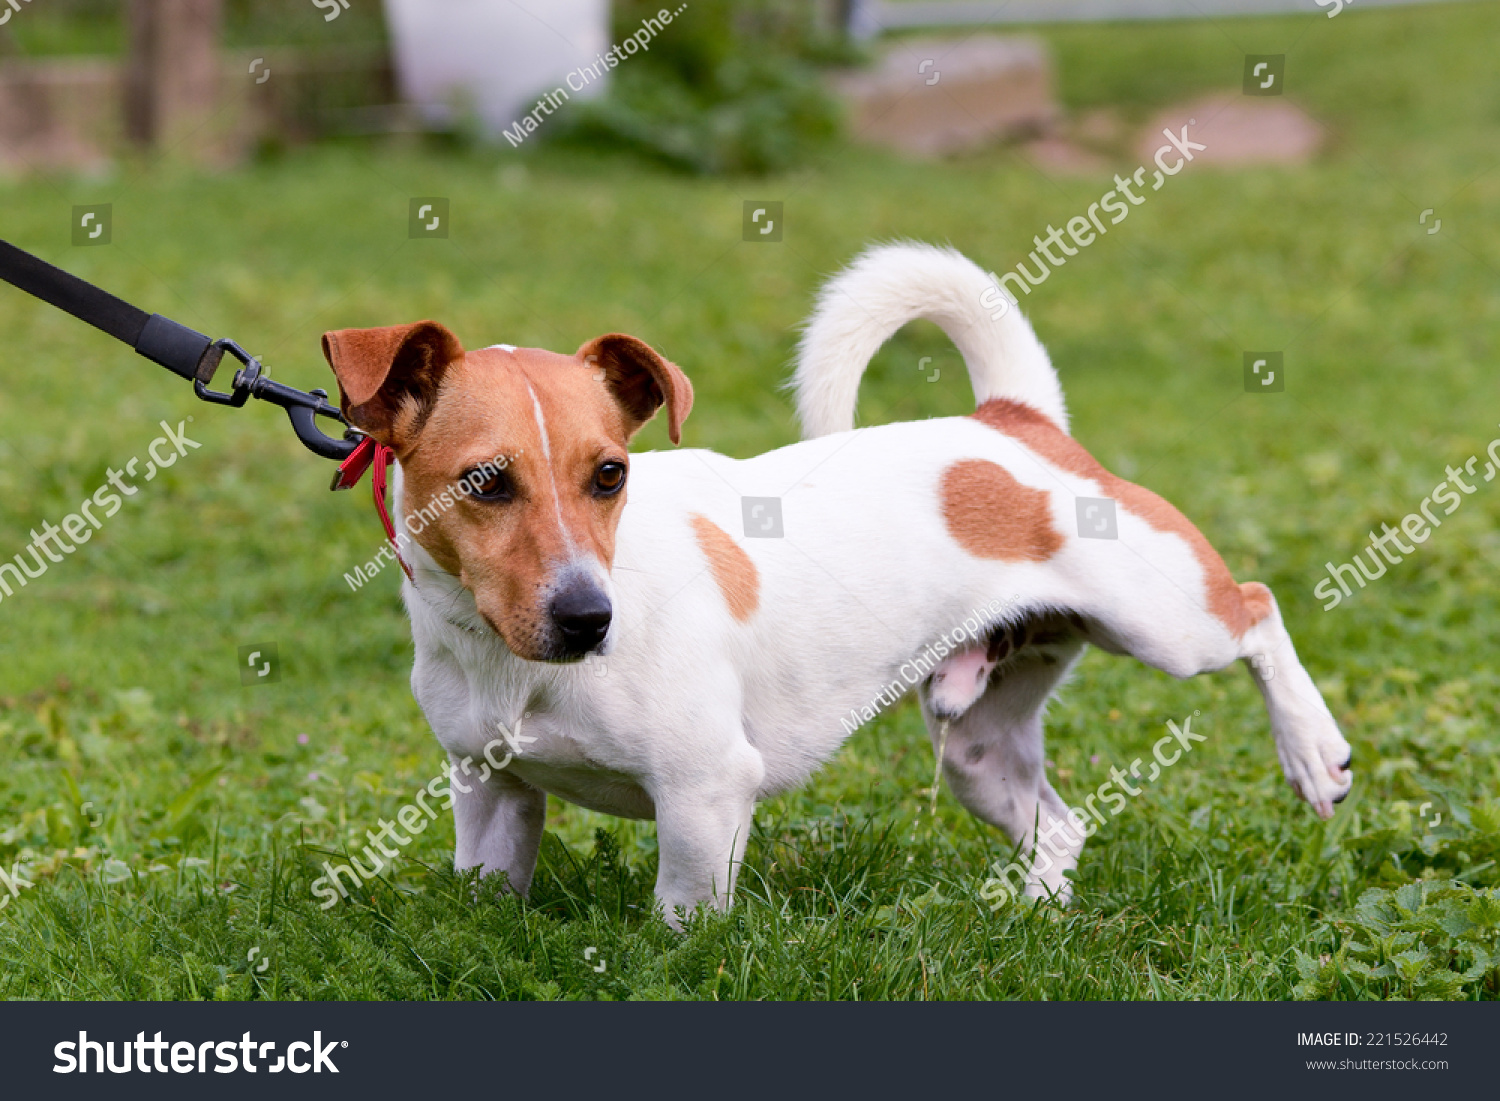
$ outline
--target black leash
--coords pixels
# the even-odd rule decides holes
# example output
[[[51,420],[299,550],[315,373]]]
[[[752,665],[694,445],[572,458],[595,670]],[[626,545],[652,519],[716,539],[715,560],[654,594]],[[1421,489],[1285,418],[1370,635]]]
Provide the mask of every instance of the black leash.
[[[131,346],[137,353],[191,382],[200,400],[240,408],[253,396],[285,409],[298,439],[317,455],[342,462],[354,452],[365,437],[350,426],[337,407],[329,404],[327,392],[318,388],[307,393],[273,381],[258,361],[233,341],[208,337],[159,314],[150,315],[99,288],[0,239],[0,278]],[[239,361],[228,394],[209,389],[224,353]],[[346,428],[342,440],[325,434],[315,423],[319,415],[337,421]]]

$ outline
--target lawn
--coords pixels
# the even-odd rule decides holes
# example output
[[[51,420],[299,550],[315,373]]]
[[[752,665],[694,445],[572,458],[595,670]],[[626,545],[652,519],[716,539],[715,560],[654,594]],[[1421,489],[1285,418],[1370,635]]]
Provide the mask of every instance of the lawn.
[[[1462,4],[1251,20],[1047,28],[1070,110],[1111,105],[1130,119],[1207,90],[1237,88],[1245,53],[1287,53],[1293,97],[1331,130],[1330,149],[1309,167],[1184,171],[1024,302],[1061,373],[1078,437],[1106,466],[1173,499],[1212,539],[1238,578],[1271,584],[1301,653],[1355,748],[1356,788],[1331,822],[1321,823],[1283,783],[1261,701],[1241,670],[1179,682],[1133,663],[1091,652],[1049,713],[1052,782],[1076,804],[1187,716],[1207,739],[1089,840],[1071,908],[989,907],[978,892],[1009,844],[942,793],[930,821],[931,749],[910,701],[861,729],[805,789],[759,807],[737,905],[674,934],[650,916],[655,830],[553,802],[532,897],[481,901],[451,868],[452,824],[439,818],[367,892],[324,911],[309,890],[324,861],[409,802],[442,761],[407,685],[412,649],[392,569],[354,593],[343,577],[382,545],[367,491],[329,495],[330,464],[301,450],[274,409],[205,407],[181,383],[77,322],[0,286],[0,553],[9,558],[180,421],[197,447],[152,479],[85,545],[0,603],[0,866],[31,884],[0,895],[0,996],[15,998],[1286,998],[1301,995],[1497,997],[1500,912],[1500,679],[1495,670],[1500,486],[1485,483],[1411,556],[1331,612],[1312,593],[1328,561],[1345,562],[1500,434],[1499,344],[1500,4]],[[568,350],[606,330],[635,332],[683,365],[698,391],[683,443],[744,457],[797,438],[783,382],[796,331],[821,280],[874,238],[949,242],[998,271],[1111,187],[1109,174],[1057,176],[1010,149],[925,165],[842,147],[784,179],[701,181],[590,154],[353,143],[295,151],[227,174],[126,164],[112,177],[1,182],[3,236],[147,308],[245,344],[294,386],[329,386],[317,339],[325,329],[439,318],[472,347],[500,341]],[[861,397],[865,423],[967,412],[973,405],[957,354],[934,327],[912,325],[879,354]],[[741,242],[742,200],[784,200],[785,243]],[[71,206],[113,203],[113,244],[70,247]],[[406,238],[411,196],[451,199],[448,240]],[[1245,394],[1243,352],[1284,351],[1286,392]],[[276,645],[280,679],[242,687],[240,647]],[[638,449],[669,446],[654,423]]]

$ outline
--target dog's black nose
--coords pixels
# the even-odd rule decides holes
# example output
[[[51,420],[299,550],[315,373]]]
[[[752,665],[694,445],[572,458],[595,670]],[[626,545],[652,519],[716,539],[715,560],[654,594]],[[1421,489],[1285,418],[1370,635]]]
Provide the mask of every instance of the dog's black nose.
[[[569,586],[552,600],[549,610],[552,618],[561,633],[567,655],[571,657],[584,654],[595,648],[605,637],[611,620],[612,610],[607,596],[593,584],[583,583]]]

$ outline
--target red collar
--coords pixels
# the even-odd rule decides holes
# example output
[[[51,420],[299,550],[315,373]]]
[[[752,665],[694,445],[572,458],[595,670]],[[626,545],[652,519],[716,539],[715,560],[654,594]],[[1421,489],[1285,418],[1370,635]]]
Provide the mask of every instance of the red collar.
[[[366,471],[373,467],[372,484],[374,501],[383,526],[400,565],[407,578],[414,581],[412,571],[401,556],[394,526],[387,507],[388,484],[387,467],[395,461],[393,450],[366,435],[356,448],[339,466],[331,488],[335,490],[350,489],[358,483]]]

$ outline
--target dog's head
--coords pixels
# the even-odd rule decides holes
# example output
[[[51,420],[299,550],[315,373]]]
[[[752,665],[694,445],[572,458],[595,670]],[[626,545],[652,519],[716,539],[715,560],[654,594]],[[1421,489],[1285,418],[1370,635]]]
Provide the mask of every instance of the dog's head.
[[[430,320],[410,325],[329,332],[323,338],[324,352],[338,380],[343,411],[352,424],[394,450],[404,474],[404,510],[415,541],[472,593],[481,615],[517,656],[534,661],[577,659],[603,641],[613,612],[605,587],[628,480],[628,441],[665,404],[673,443],[692,404],[692,386],[682,371],[635,337],[612,333],[588,342],[571,357],[539,349],[498,346],[466,353],[451,331]]]

